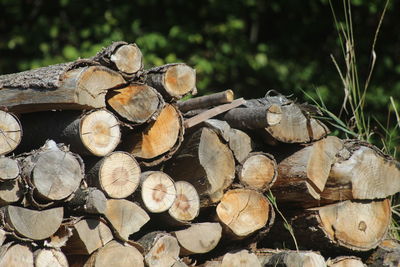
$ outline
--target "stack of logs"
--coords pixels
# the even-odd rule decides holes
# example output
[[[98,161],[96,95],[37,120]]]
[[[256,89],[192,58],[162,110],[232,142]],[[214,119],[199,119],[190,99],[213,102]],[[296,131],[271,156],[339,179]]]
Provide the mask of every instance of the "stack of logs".
[[[231,90],[182,101],[183,96],[196,94],[196,71],[182,62],[144,70],[142,53],[137,45],[117,41],[93,57],[18,73],[0,76],[0,237],[0,266],[277,266],[360,266],[364,264],[398,266],[400,251],[397,241],[386,239],[391,218],[390,197],[400,191],[400,164],[368,143],[356,140],[342,140],[329,134],[328,128],[314,116],[320,113],[313,105],[297,103],[274,91],[269,91],[264,98],[248,100],[235,99]]]

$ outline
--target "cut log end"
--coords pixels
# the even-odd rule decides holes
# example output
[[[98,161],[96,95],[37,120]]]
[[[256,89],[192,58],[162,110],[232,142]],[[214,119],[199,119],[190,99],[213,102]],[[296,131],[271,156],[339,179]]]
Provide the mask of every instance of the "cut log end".
[[[158,171],[152,171],[148,172],[144,172],[141,177],[141,197],[145,207],[147,208],[147,210],[153,213],[159,213],[163,212],[167,210],[171,207],[175,200],[176,196],[176,191],[174,183],[172,179],[166,174],[162,172]]]
[[[178,64],[169,68],[168,68],[165,74],[165,89],[171,96],[180,98],[182,96],[194,90],[196,81],[196,77],[195,70],[185,64]]]
[[[277,164],[275,160],[271,155],[263,153],[252,153],[243,163],[242,167],[239,171],[239,178],[242,184],[246,186],[264,191],[270,188],[273,184],[277,176]]]
[[[143,65],[143,56],[141,51],[137,45],[135,44],[130,44],[128,45],[123,45],[118,48],[110,58],[112,62],[114,62],[115,65],[119,71],[129,74],[133,74],[137,72],[142,69]]]
[[[246,250],[241,250],[241,251],[233,253],[229,253],[225,254],[222,260],[221,267],[261,267],[260,261],[259,261],[257,257],[254,253],[250,253]]]
[[[10,113],[0,110],[0,156],[11,152],[18,146],[21,141],[22,137],[22,129],[21,125],[19,121],[15,116]]]
[[[14,159],[6,157],[1,157],[0,155],[0,181],[4,181],[16,179],[20,174],[20,168],[18,162]]]
[[[49,248],[45,248],[47,249],[40,249],[35,251],[34,254],[34,263],[36,267],[68,267],[69,265],[66,257],[63,252],[60,251],[55,249]]]
[[[199,213],[200,207],[200,201],[199,196],[194,186],[187,182],[183,181],[175,182],[176,194],[176,199],[171,207],[168,211],[170,216],[175,219],[179,221],[183,221],[185,222],[190,221],[197,217]]]

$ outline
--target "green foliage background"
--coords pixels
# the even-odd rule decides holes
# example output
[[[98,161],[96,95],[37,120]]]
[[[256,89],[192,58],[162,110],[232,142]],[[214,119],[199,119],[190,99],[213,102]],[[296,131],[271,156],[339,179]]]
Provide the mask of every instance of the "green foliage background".
[[[0,73],[5,74],[56,63],[74,60],[79,57],[91,57],[103,47],[116,40],[135,41],[144,53],[146,67],[172,62],[183,61],[196,68],[198,76],[198,87],[201,94],[233,88],[237,96],[248,98],[262,97],[268,89],[276,89],[285,94],[293,94],[301,101],[306,100],[302,89],[314,97],[317,87],[329,109],[335,114],[339,112],[344,96],[343,87],[338,74],[330,58],[330,54],[341,60],[341,48],[328,0],[299,1],[291,0],[282,1],[276,0],[204,0],[200,1],[166,0],[107,1],[93,0],[0,0]],[[394,0],[390,4],[383,22],[376,48],[377,57],[376,66],[368,92],[365,112],[372,114],[386,127],[388,122],[396,123],[393,114],[388,118],[389,96],[400,101],[400,15],[400,0]],[[362,80],[366,80],[371,55],[370,50],[375,32],[385,1],[352,0],[353,22],[358,66]],[[339,15],[343,12],[342,0],[332,0],[332,4]]]

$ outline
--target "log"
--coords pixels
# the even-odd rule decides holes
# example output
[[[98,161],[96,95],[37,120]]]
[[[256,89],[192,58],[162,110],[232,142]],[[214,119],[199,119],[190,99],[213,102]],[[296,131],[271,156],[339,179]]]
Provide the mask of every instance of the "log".
[[[165,103],[161,95],[153,88],[145,84],[133,83],[128,85],[128,86],[108,91],[106,97],[108,106],[125,121],[135,124],[141,124],[156,119]]]
[[[70,63],[64,63],[17,73],[0,76],[0,106],[6,107],[10,112],[19,113],[26,113],[59,109],[66,109],[81,110],[105,107],[105,91],[125,83],[125,81],[121,75],[114,71],[102,66],[91,66],[96,63],[86,60],[80,60]]]
[[[256,255],[254,253],[250,253],[246,250],[241,250],[237,252],[229,253],[225,254],[223,258],[221,263],[221,267],[260,267],[262,266]]]
[[[22,128],[20,123],[17,117],[10,113],[0,110],[0,156],[7,154],[11,152],[20,144],[22,137]],[[2,97],[0,97],[0,104],[2,101]],[[1,94],[1,88],[0,90],[0,96]]]
[[[168,213],[170,217],[175,223],[180,224],[186,224],[193,220],[199,215],[200,207],[200,199],[195,187],[191,184],[185,181],[175,181],[176,194],[176,198],[172,206],[169,208]]]
[[[328,259],[327,262],[327,266],[330,267],[366,267],[366,265],[364,265],[360,258],[353,256],[342,256],[332,259]]]
[[[50,112],[26,114],[21,117],[21,121],[26,133],[25,137],[20,147],[24,151],[35,149],[45,142],[48,138],[60,143],[64,143],[70,146],[71,151],[84,155],[88,155],[103,156],[113,151],[119,143],[121,134],[118,119],[110,112],[103,109],[98,109],[82,114],[79,112],[69,111],[71,112]]]
[[[262,229],[262,233],[266,233],[272,225],[274,220],[273,210],[267,198],[257,191],[249,189],[234,189],[226,192],[218,205],[217,204],[216,212],[218,219],[226,229],[229,235],[236,239],[242,239],[249,236]]]
[[[278,174],[277,169],[277,164],[273,156],[269,154],[260,152],[249,153],[248,157],[243,160],[241,165],[238,166],[237,172],[239,180],[244,186],[262,191],[266,191],[272,187],[276,179]]]
[[[19,177],[20,175],[20,167],[18,161],[14,159],[8,157],[0,156],[0,182],[3,182],[15,179]]]
[[[24,189],[20,180],[21,179],[17,179],[13,180],[9,180],[4,182],[0,182],[0,206],[3,206],[11,204],[20,201],[24,194]]]
[[[107,155],[99,160],[98,158],[93,158],[89,161],[87,161],[87,173],[86,177],[89,185],[96,187],[103,191],[109,198],[125,198],[132,194],[137,188],[139,184],[141,172],[139,164],[131,154],[121,151],[116,151]]]
[[[64,199],[71,195],[76,190],[77,190],[83,178],[83,164],[81,159],[79,156],[68,151],[66,147],[57,146],[54,141],[50,140],[40,149],[31,153],[32,154],[23,159],[22,166],[22,176],[28,184],[32,192],[36,197],[46,201],[55,201]]]
[[[63,252],[60,251],[52,248],[42,248],[44,249],[39,249],[35,251],[33,255],[34,257],[34,266],[37,267],[68,267],[69,265],[66,257]]]
[[[143,69],[143,56],[141,51],[135,43],[129,44],[120,40],[119,42],[114,42],[109,46],[104,48],[94,56],[91,60],[98,62],[103,65],[112,69],[120,72],[126,79],[130,79]]]
[[[400,264],[400,244],[398,240],[390,239],[386,239],[381,242],[376,250],[369,257],[366,261],[366,262],[369,267],[392,266],[398,267]]]
[[[72,229],[72,236],[68,240],[66,244],[62,249],[65,254],[70,255],[89,255],[106,244],[113,239],[112,233],[109,227],[100,219],[85,219],[85,218],[74,222],[70,228]]]
[[[0,247],[0,267],[16,267],[20,266],[29,267],[34,267],[33,254],[31,250],[31,249],[28,245],[22,244],[17,244],[9,243]]]
[[[109,221],[117,236],[123,240],[128,240],[129,236],[130,235],[139,231],[141,227],[147,223],[151,219],[148,215],[141,207],[134,203],[130,201],[123,199],[108,199],[105,214],[105,218]]]
[[[268,107],[254,107],[244,108],[240,107],[229,110],[226,114],[223,115],[223,120],[227,121],[232,127],[242,129],[260,129],[279,124],[282,118],[282,114],[281,107],[277,105],[273,104]]]
[[[160,213],[166,211],[171,207],[175,200],[177,194],[174,182],[168,175],[163,172],[159,171],[148,171],[143,173],[142,174],[140,179],[141,181],[141,200],[144,206],[149,212],[154,213]]]
[[[179,257],[180,247],[176,238],[169,234],[161,232],[150,232],[142,237],[138,242],[144,248],[144,252],[145,256],[144,258],[146,265],[150,267],[167,266],[172,266],[178,261]]]
[[[214,203],[218,202],[223,196],[223,191],[230,186],[234,178],[235,172],[235,163],[233,155],[231,151],[226,144],[222,142],[218,135],[213,130],[203,127],[184,139],[182,147],[175,157],[167,163],[164,171],[170,175],[175,180],[184,180],[190,182],[197,190],[201,199],[201,205],[207,205],[208,202]]]
[[[157,120],[149,124],[144,130],[137,132],[132,132],[125,137],[122,144],[123,150],[127,151],[133,155],[139,160],[141,165],[148,166],[154,166],[170,158],[176,151],[182,142],[184,130],[182,117],[179,111],[172,105],[166,104],[157,118]]]
[[[181,248],[180,255],[186,255],[199,254],[206,253],[212,250],[216,247],[220,240],[222,235],[222,226],[218,223],[196,223],[185,229],[173,232],[173,236],[174,235],[178,241]]]
[[[145,72],[146,77],[144,82],[157,90],[163,95],[165,99],[169,100],[174,99],[180,99],[185,95],[190,93],[195,94],[197,93],[196,84],[196,73],[194,69],[183,63],[174,63],[152,68]]]
[[[191,110],[202,109],[204,109],[223,104],[231,103],[233,101],[234,97],[234,92],[229,89],[218,93],[215,93],[208,95],[193,98],[183,101],[179,101],[178,100],[177,105],[180,111],[183,113],[187,112]]]
[[[278,266],[289,267],[293,266],[304,267],[322,267],[326,266],[325,259],[319,254],[315,252],[311,251],[301,251],[281,250],[265,249],[261,249],[254,252],[257,256],[262,266],[269,267]]]
[[[63,208],[59,207],[45,210],[33,210],[15,206],[9,205],[1,208],[1,217],[4,223],[7,230],[12,231],[19,236],[23,238],[28,238],[34,240],[42,240],[47,238],[54,234],[60,226],[63,218]]]
[[[104,214],[106,207],[107,199],[102,191],[94,187],[84,188],[81,187],[76,190],[70,198],[68,202],[66,202],[69,208],[73,210],[74,212],[78,211],[79,212],[83,212],[89,214]]]
[[[143,257],[139,251],[134,247],[130,246],[126,244],[124,245],[116,241],[112,241],[92,254],[83,267],[107,267],[111,266],[120,267],[132,267],[130,266],[144,267]]]

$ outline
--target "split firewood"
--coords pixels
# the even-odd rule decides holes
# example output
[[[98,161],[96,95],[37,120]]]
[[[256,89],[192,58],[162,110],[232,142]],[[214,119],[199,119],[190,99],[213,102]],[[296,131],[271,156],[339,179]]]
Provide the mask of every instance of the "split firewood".
[[[199,215],[200,207],[200,199],[195,187],[191,184],[185,181],[175,181],[176,194],[176,198],[174,202],[168,211],[170,221],[173,220],[172,224],[187,224],[194,219]]]
[[[93,187],[87,188],[78,188],[72,195],[66,204],[68,205],[68,207],[74,211],[82,211],[89,214],[104,214],[106,208],[107,200],[103,192],[98,189]]]
[[[4,229],[0,228],[0,246],[2,246],[7,237],[7,233],[8,234]]]
[[[238,176],[240,183],[249,188],[253,188],[261,191],[265,191],[271,188],[275,181],[278,173],[277,170],[277,164],[273,156],[269,154],[260,152],[249,153],[248,157],[243,160],[241,165],[238,166],[237,171]]]
[[[183,121],[182,116],[175,106],[167,103],[162,110],[156,121],[150,123],[145,129],[138,132],[133,131],[124,138],[122,146],[124,150],[134,155],[141,162],[139,163],[145,166],[154,166],[170,158],[176,151],[179,147],[182,141],[184,132]]]
[[[185,229],[173,232],[173,234],[177,239],[181,248],[180,253],[182,255],[187,255],[207,253],[216,247],[220,240],[222,235],[222,226],[218,223],[196,223]]]
[[[265,234],[273,224],[274,218],[273,210],[267,198],[257,191],[249,189],[234,189],[226,192],[218,205],[216,209],[216,213],[219,220],[225,227],[228,234],[237,239],[242,239],[249,236],[257,231],[261,230]]]
[[[185,139],[182,147],[174,158],[169,162],[164,170],[167,173],[175,180],[186,180],[195,186],[201,198],[202,205],[207,205],[208,202],[217,203],[222,197],[223,191],[230,186],[234,178],[235,172],[235,162],[232,152],[229,148],[219,137],[213,130],[203,127]]]
[[[166,173],[159,171],[149,171],[142,173],[140,180],[141,180],[141,200],[144,206],[149,212],[154,213],[160,213],[166,211],[171,207],[175,200],[177,194],[174,182]]]
[[[28,245],[24,244],[7,243],[7,244],[2,245],[0,248],[0,267],[16,267],[20,266],[29,267],[34,267],[35,265],[34,266],[33,254],[31,249]]]
[[[82,219],[77,221],[72,222],[70,227],[72,230],[72,236],[68,240],[66,244],[62,249],[65,254],[70,255],[70,254],[77,255],[89,255],[93,252],[99,248],[103,246],[113,239],[112,233],[110,229],[102,220],[96,219]]]
[[[327,262],[327,266],[330,267],[366,267],[366,265],[364,265],[360,258],[353,256],[342,256],[332,259],[328,259]],[[382,266],[384,265],[379,265]]]
[[[129,267],[133,266],[138,267],[144,267],[143,257],[141,253],[134,247],[130,246],[126,244],[122,244],[118,242],[113,240],[100,249],[93,253],[84,265],[84,267],[107,267],[112,266],[125,267]]]
[[[139,72],[143,69],[143,56],[141,51],[135,43],[129,44],[123,41],[117,41],[119,42],[114,42],[109,46],[104,48],[93,57],[92,56],[91,60],[98,62],[103,65],[112,69],[118,71],[127,79],[131,79]]]
[[[141,227],[147,223],[150,219],[149,215],[139,206],[133,202],[123,199],[108,199],[105,214],[105,218],[109,221],[117,236],[123,240],[128,240],[129,236],[130,235],[139,231]]]
[[[167,266],[173,266],[175,262],[179,260],[180,247],[176,238],[169,234],[161,232],[150,232],[141,238],[138,242],[144,249],[144,258],[146,265],[150,267]]]
[[[380,243],[378,247],[367,260],[366,262],[369,267],[378,267],[385,266],[396,267],[400,266],[400,244],[398,240],[390,239],[385,239]]]
[[[122,85],[126,82],[121,75],[103,66],[94,65],[97,63],[86,60],[78,60],[74,62],[59,64],[18,73],[5,75],[0,76],[0,106],[6,107],[9,111],[17,113],[24,113],[57,109],[76,109],[81,110],[105,107],[105,91],[118,86]]]
[[[194,69],[183,63],[174,63],[152,68],[146,71],[145,76],[145,83],[151,86],[160,92],[165,98],[169,100],[174,99],[179,99],[186,95],[190,93],[195,94],[197,93],[196,84],[196,73]]]
[[[38,150],[33,152],[27,157],[22,159],[22,175],[24,179],[28,184],[32,195],[36,198],[50,202],[64,199],[71,195],[76,190],[77,190],[84,176],[83,169],[83,163],[80,157],[76,154],[69,152],[67,148],[62,146],[58,146],[54,141],[50,140]]]
[[[242,251],[227,253],[224,255],[220,266],[223,267],[259,267],[264,266],[260,264],[260,262],[257,257],[254,253],[250,253],[246,250],[240,250]]]
[[[219,120],[213,119],[208,120],[203,123],[208,127],[214,130],[228,143],[229,147],[232,151],[235,158],[238,162],[242,162],[249,154],[253,149],[253,143],[249,135],[242,131],[237,129],[231,128],[227,122]]]
[[[18,177],[18,179],[10,180],[4,182],[0,182],[0,206],[3,206],[17,202],[19,202],[22,198],[24,194],[24,189],[21,181]]]
[[[147,85],[132,83],[127,86],[113,90],[109,90],[106,95],[107,103],[111,108],[116,113],[126,121],[133,124],[141,124],[156,119],[164,106],[164,101],[161,95],[153,88]]]
[[[3,227],[9,231],[14,233],[18,236],[23,238],[27,238],[33,240],[42,240],[47,238],[54,234],[60,226],[62,221],[64,212],[62,207],[53,208],[44,210],[33,210],[15,206],[9,205],[1,208],[0,214],[1,218],[4,223]]]
[[[325,259],[319,254],[315,252],[311,251],[299,251],[285,250],[263,249],[259,249],[254,252],[257,256],[262,266],[269,267],[278,266],[289,267],[293,266],[304,267],[322,267],[326,266]]]
[[[115,198],[125,198],[132,194],[137,188],[139,184],[141,171],[138,163],[132,155],[126,152],[119,151],[115,151],[100,159],[96,158],[87,159],[87,173],[86,178],[89,185],[97,187],[105,193],[108,197]]]
[[[52,139],[58,143],[63,143],[70,146],[71,151],[84,155],[88,155],[103,156],[113,151],[119,143],[121,135],[119,123],[117,118],[111,112],[103,109],[93,110],[83,114],[75,111],[65,112],[49,112],[26,114],[21,117],[22,124],[26,132],[25,137],[22,142],[20,148],[26,151],[37,148],[48,139]]]
[[[20,167],[18,161],[14,159],[8,157],[0,156],[0,182],[3,182],[16,179],[20,176]]]
[[[22,127],[17,117],[10,113],[0,110],[0,155],[7,154],[11,152],[20,144],[22,137]],[[2,101],[0,96],[0,104]],[[1,87],[0,89],[0,94],[1,96]],[[0,82],[1,84],[1,79]]]
[[[233,101],[234,97],[234,92],[230,89],[225,91],[208,95],[193,98],[183,101],[178,101],[177,103],[179,110],[183,113],[187,112],[191,110],[204,109],[223,104],[230,103]]]
[[[36,250],[33,254],[34,258],[34,266],[37,267],[68,267],[69,265],[66,257],[63,252],[53,248],[43,248],[45,249],[40,249]]]

